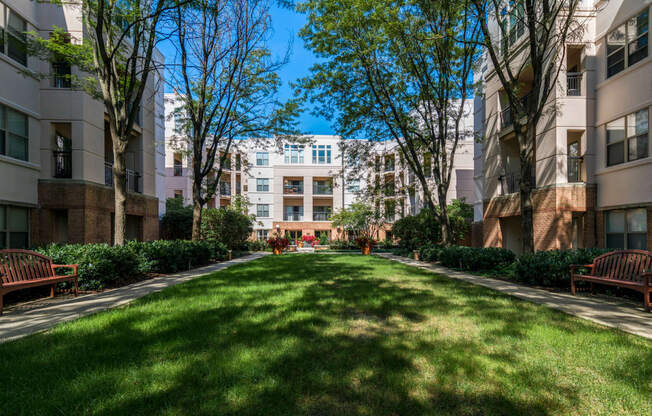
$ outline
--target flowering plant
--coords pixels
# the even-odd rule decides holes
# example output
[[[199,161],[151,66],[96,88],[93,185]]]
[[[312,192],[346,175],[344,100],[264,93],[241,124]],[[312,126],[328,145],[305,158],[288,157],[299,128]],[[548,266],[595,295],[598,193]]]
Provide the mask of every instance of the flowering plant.
[[[304,235],[302,238],[302,240],[306,243],[311,244],[309,245],[314,246],[317,240],[315,236],[311,235]]]
[[[282,237],[277,236],[273,236],[267,240],[268,245],[273,249],[282,249],[280,250],[286,249],[289,245],[290,244],[289,239]]]
[[[355,241],[359,248],[370,247],[372,247],[376,245],[376,241],[372,238],[367,236],[360,236],[355,239]]]

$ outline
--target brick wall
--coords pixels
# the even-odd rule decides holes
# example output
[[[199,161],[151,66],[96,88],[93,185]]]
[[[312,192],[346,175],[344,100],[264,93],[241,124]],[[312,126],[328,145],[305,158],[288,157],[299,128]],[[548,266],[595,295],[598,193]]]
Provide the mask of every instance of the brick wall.
[[[114,211],[114,203],[113,190],[108,187],[85,182],[40,181],[38,186],[39,198],[39,208],[32,210],[32,244],[47,244],[55,239],[54,210],[67,210],[68,216],[68,241],[72,243],[93,243],[110,242],[112,233],[111,220],[111,215]],[[158,199],[153,197],[133,193],[129,193],[127,200],[127,215],[142,217],[142,236],[145,241],[159,239]]]

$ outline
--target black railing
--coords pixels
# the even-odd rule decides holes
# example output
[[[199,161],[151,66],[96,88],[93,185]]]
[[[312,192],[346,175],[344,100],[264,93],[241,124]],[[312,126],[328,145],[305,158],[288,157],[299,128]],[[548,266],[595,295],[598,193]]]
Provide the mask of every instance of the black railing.
[[[284,217],[284,221],[301,221],[303,220],[303,216],[300,214],[296,213],[288,214],[286,213]]]
[[[567,156],[567,179],[569,183],[578,182],[582,182],[581,177],[581,169],[582,157],[576,156]]]
[[[54,161],[54,178],[72,178],[72,155],[70,151],[53,151]]]
[[[71,88],[71,68],[70,64],[64,63],[52,63],[52,80],[54,88]]]
[[[581,96],[582,73],[573,72],[569,72],[567,75],[567,96]]]
[[[511,106],[507,106],[501,113],[501,128],[506,128],[512,125],[514,116]],[[531,93],[529,93],[524,96],[520,98],[521,104],[524,108],[528,109],[528,102],[531,96]]]
[[[127,191],[131,192],[142,193],[140,182],[141,176],[139,172],[130,169],[126,169],[126,185]],[[105,186],[113,186],[113,164],[110,162],[105,162],[104,164],[105,170]]]
[[[499,177],[501,182],[502,194],[503,195],[520,192],[521,173],[517,172],[511,172],[513,173],[508,173]],[[535,175],[532,175],[531,180],[531,187],[536,189],[536,179]]]
[[[313,215],[313,221],[330,221],[331,212],[314,212]]]
[[[284,194],[291,194],[302,195],[303,193],[303,185],[284,184]]]
[[[181,165],[176,165],[175,163],[174,168],[174,176],[183,176],[183,166]]]
[[[315,182],[313,185],[313,194],[316,195],[332,195],[333,192],[331,184]]]

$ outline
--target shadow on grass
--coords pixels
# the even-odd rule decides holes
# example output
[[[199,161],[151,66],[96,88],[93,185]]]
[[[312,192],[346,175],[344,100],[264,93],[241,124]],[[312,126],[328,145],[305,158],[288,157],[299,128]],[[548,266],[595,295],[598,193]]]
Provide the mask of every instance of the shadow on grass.
[[[636,362],[636,354],[650,344],[612,331],[605,331],[557,313],[480,288],[380,259],[357,256],[316,255],[269,257],[245,264],[148,296],[129,307],[66,324],[57,330],[0,346],[0,414],[74,414],[339,415],[423,415],[427,414],[474,415],[539,415],[573,413],[581,403],[577,387],[570,381],[549,375],[550,367],[532,351],[533,328],[549,326],[560,339],[582,337],[596,343],[619,342],[620,357],[630,361],[620,372],[617,362],[605,367],[611,382],[626,383],[641,382],[635,387],[644,398],[652,364]]]

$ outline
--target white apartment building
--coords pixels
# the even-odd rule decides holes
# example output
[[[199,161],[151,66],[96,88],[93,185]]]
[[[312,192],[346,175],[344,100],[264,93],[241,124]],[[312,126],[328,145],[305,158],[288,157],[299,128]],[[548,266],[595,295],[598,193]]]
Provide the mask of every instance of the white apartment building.
[[[104,105],[84,92],[73,88],[63,75],[73,73],[77,70],[63,64],[44,62],[25,53],[26,32],[35,31],[46,37],[55,25],[68,31],[74,41],[80,41],[84,35],[78,7],[71,4],[62,6],[30,0],[0,0],[0,154],[0,233],[0,247],[25,247],[52,242],[111,242],[113,229],[112,149],[105,125]],[[129,239],[158,239],[158,197],[163,197],[162,147],[158,147],[159,171],[157,175],[157,140],[163,141],[162,120],[162,96],[156,92],[162,81],[155,75],[149,79],[134,137],[129,143],[127,159],[128,175],[127,231]],[[38,73],[51,73],[52,77],[40,79]],[[163,60],[159,53],[156,59]]]
[[[582,247],[603,247],[651,249],[652,242],[652,149],[649,143],[649,122],[652,103],[652,56],[649,43],[650,0],[582,0],[576,13],[578,22],[584,26],[582,39],[570,39],[565,46],[559,83],[549,100],[550,107],[557,110],[546,113],[537,129],[538,138],[535,151],[534,240],[536,250]],[[475,245],[507,247],[517,252],[521,250],[518,146],[515,142],[510,111],[491,61],[484,59],[475,77],[483,82],[484,94],[475,100],[476,133],[484,140],[475,146],[475,208],[474,241]],[[524,29],[516,26],[511,37],[500,43],[510,47],[509,62],[515,66],[524,59],[527,48],[521,48],[527,37]],[[521,76],[524,87],[523,98],[527,98],[532,69],[526,67]]]

